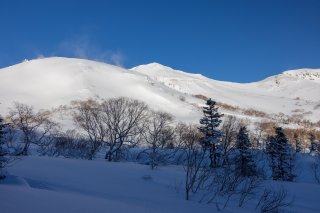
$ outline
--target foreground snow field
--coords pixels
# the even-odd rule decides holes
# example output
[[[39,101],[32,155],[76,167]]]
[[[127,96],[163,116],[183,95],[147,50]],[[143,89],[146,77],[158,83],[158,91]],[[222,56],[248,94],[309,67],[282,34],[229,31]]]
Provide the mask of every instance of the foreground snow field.
[[[101,160],[91,161],[43,157],[27,157],[17,161],[9,169],[10,176],[0,184],[0,199],[1,213],[16,213],[20,212],[31,213],[70,213],[75,212],[79,213],[104,212],[137,212],[141,213],[149,212],[217,212],[215,204],[199,203],[195,197],[189,201],[184,200],[184,172],[182,167],[174,166],[161,167],[152,171],[149,166],[132,163],[116,162],[112,163]],[[287,208],[288,212],[297,212],[312,213],[320,212],[320,185],[314,184],[309,174],[304,172],[305,176],[298,178],[298,182],[286,183],[268,181],[264,183],[273,187],[285,187],[293,201],[293,205]],[[257,201],[253,200],[241,209],[231,203],[223,212],[257,212],[254,207]],[[301,168],[306,169],[303,162]]]
[[[10,169],[10,173],[15,176],[9,177],[5,184],[0,184],[0,199],[3,212],[30,212],[34,213],[53,212],[131,212],[205,212],[210,208],[206,205],[201,206],[194,202],[188,202],[184,200],[182,191],[179,195],[174,188],[174,184],[182,184],[182,173],[179,168],[167,168],[151,171],[149,167],[130,163],[114,163],[51,158],[29,157],[20,161]]]

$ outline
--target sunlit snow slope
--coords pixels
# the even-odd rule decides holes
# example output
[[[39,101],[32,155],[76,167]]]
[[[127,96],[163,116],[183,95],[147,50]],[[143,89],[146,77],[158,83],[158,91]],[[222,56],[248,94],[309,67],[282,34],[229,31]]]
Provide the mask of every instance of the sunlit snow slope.
[[[320,114],[320,70],[305,69],[285,72],[279,75],[270,77],[262,81],[244,84],[218,81],[210,79],[198,74],[192,74],[172,69],[156,63],[136,67],[129,70],[108,64],[88,60],[54,57],[27,61],[10,67],[0,69],[0,113],[5,114],[14,101],[33,105],[37,108],[49,108],[67,104],[71,101],[97,96],[101,98],[106,98],[123,96],[138,99],[146,102],[154,109],[170,112],[180,120],[187,121],[197,121],[201,112],[195,106],[203,103],[203,101],[192,96],[199,94],[213,98],[220,102],[246,109],[251,108],[269,113],[277,113],[282,112],[289,115],[296,111],[305,113],[305,118],[315,121],[319,120]],[[184,96],[185,100],[180,97]]]
[[[236,83],[213,80],[198,74],[192,74],[177,70],[155,63],[150,64],[138,66],[131,69],[132,70],[148,75],[150,79],[157,82],[161,82],[165,85],[175,90],[188,94],[196,95],[199,94],[211,97],[221,102],[234,106],[238,106],[247,109],[251,108],[269,113],[277,113],[281,112],[288,115],[291,115],[296,112],[304,113],[306,118],[315,121],[320,119],[320,69],[304,69],[287,71],[275,76],[270,77],[262,81],[251,83]]]
[[[188,121],[193,120],[200,114],[195,108],[188,104],[179,100],[179,93],[161,84],[150,84],[147,76],[136,72],[127,70],[113,65],[86,60],[55,57],[28,61],[6,68],[0,70],[0,100],[1,104],[0,112],[5,113],[8,107],[12,106],[13,101],[16,101],[35,106],[37,108],[50,108],[65,104],[69,104],[71,100],[77,100],[95,97],[107,98],[123,96],[141,100],[146,102],[153,108],[157,110],[162,110],[174,113],[179,118]]]

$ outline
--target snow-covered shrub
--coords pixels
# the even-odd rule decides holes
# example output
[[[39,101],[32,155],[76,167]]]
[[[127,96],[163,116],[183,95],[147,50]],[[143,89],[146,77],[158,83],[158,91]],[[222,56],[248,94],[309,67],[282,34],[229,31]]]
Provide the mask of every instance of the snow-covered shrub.
[[[258,204],[256,205],[256,209],[259,209],[261,213],[276,213],[280,211],[282,209],[291,205],[292,202],[288,200],[288,195],[287,191],[283,188],[281,188],[277,190],[272,189],[268,189],[266,188],[261,195]]]

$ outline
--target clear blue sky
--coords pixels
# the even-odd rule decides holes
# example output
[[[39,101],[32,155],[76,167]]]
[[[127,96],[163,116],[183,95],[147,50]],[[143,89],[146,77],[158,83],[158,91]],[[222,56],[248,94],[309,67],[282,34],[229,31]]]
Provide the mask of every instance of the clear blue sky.
[[[24,59],[53,56],[78,57],[105,61],[110,63],[119,64],[127,68],[152,62],[157,62],[178,69],[195,73],[201,73],[214,79],[241,82],[249,82],[263,79],[268,76],[276,74],[284,70],[300,68],[320,68],[320,0],[233,0],[207,0],[108,0],[103,1],[93,0],[38,0],[0,0],[0,68],[20,62]]]

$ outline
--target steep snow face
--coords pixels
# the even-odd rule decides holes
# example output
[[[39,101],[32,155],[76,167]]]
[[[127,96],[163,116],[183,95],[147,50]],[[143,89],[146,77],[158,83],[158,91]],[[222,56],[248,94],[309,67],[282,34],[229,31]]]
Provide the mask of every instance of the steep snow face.
[[[71,103],[69,101],[97,97],[104,98],[121,97],[119,96],[134,98],[148,103],[153,109],[167,111],[175,114],[179,119],[188,121],[198,117],[200,112],[193,107],[179,100],[180,93],[158,84],[150,84],[147,76],[115,66],[97,62],[79,59],[61,58],[55,57],[28,61],[6,68],[0,70],[0,88],[1,92],[0,97],[1,102],[0,109],[0,113],[5,113],[14,100],[15,101],[33,105],[37,108],[48,108]]]

